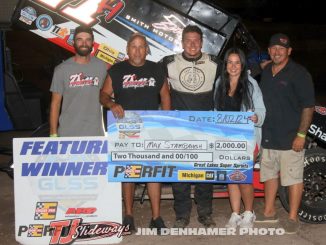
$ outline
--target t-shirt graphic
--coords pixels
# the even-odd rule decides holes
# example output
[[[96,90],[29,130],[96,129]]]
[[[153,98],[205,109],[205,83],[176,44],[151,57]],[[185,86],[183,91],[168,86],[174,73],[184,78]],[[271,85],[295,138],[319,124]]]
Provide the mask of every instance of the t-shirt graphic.
[[[99,79],[96,75],[95,77],[85,75],[82,71],[81,73],[74,74],[69,77],[69,87],[76,87],[93,86],[99,86]]]
[[[124,75],[123,78],[122,87],[123,89],[134,88],[134,89],[148,87],[155,87],[156,82],[155,78],[152,77],[148,78],[140,78],[138,79],[136,74],[131,74],[127,75]]]

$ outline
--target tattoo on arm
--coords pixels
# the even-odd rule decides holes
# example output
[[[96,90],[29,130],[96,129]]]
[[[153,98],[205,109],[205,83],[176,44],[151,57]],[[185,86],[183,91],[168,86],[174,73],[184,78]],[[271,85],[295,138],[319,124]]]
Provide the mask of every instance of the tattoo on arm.
[[[313,114],[314,110],[314,107],[309,107],[311,108],[304,108],[302,111],[300,125],[298,129],[298,132],[306,134],[309,128],[312,121]]]

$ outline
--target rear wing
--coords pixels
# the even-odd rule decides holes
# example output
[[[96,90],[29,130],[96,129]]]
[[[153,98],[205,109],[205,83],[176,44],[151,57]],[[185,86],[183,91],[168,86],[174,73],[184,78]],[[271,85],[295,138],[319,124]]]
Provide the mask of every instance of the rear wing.
[[[12,19],[13,25],[20,28],[26,29],[70,51],[74,51],[72,44],[74,28],[81,24],[90,26],[94,29],[95,43],[92,54],[111,65],[126,58],[126,46],[129,36],[135,32],[139,32],[146,36],[150,47],[150,52],[147,58],[156,62],[165,56],[182,51],[181,42],[182,29],[189,24],[196,24],[202,29],[204,36],[203,51],[220,57],[227,46],[236,45],[241,46],[247,53],[259,50],[258,45],[237,17],[233,16],[220,8],[202,0],[78,0],[21,0],[18,4]]]

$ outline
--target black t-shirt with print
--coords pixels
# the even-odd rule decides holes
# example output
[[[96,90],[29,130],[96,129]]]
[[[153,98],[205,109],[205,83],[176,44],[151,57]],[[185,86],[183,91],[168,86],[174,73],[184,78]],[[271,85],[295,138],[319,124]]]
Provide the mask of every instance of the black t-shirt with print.
[[[160,102],[160,91],[162,87],[164,80],[164,75],[162,70],[159,65],[151,61],[146,61],[144,65],[140,67],[136,67],[131,65],[128,61],[123,61],[112,66],[108,73],[112,79],[112,83],[114,94],[115,102],[119,104],[126,110],[157,110],[159,106]]]

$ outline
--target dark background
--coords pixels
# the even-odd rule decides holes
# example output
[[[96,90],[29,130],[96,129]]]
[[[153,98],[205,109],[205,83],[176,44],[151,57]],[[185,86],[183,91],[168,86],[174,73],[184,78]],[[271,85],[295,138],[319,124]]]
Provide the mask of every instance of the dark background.
[[[254,38],[258,43],[262,50],[266,50],[269,38],[273,33],[280,32],[286,33],[291,38],[293,50],[292,55],[293,59],[305,66],[313,76],[318,103],[326,106],[326,71],[324,63],[326,52],[326,16],[325,11],[321,6],[321,2],[311,1],[251,0],[212,0],[211,3],[215,4],[225,10],[229,13],[240,18]],[[28,96],[39,96],[42,106],[42,122],[47,121],[48,112],[48,108],[50,97],[49,89],[52,77],[54,66],[73,54],[30,32],[16,29],[6,31],[5,36],[6,44],[11,54],[14,73],[23,93]]]

